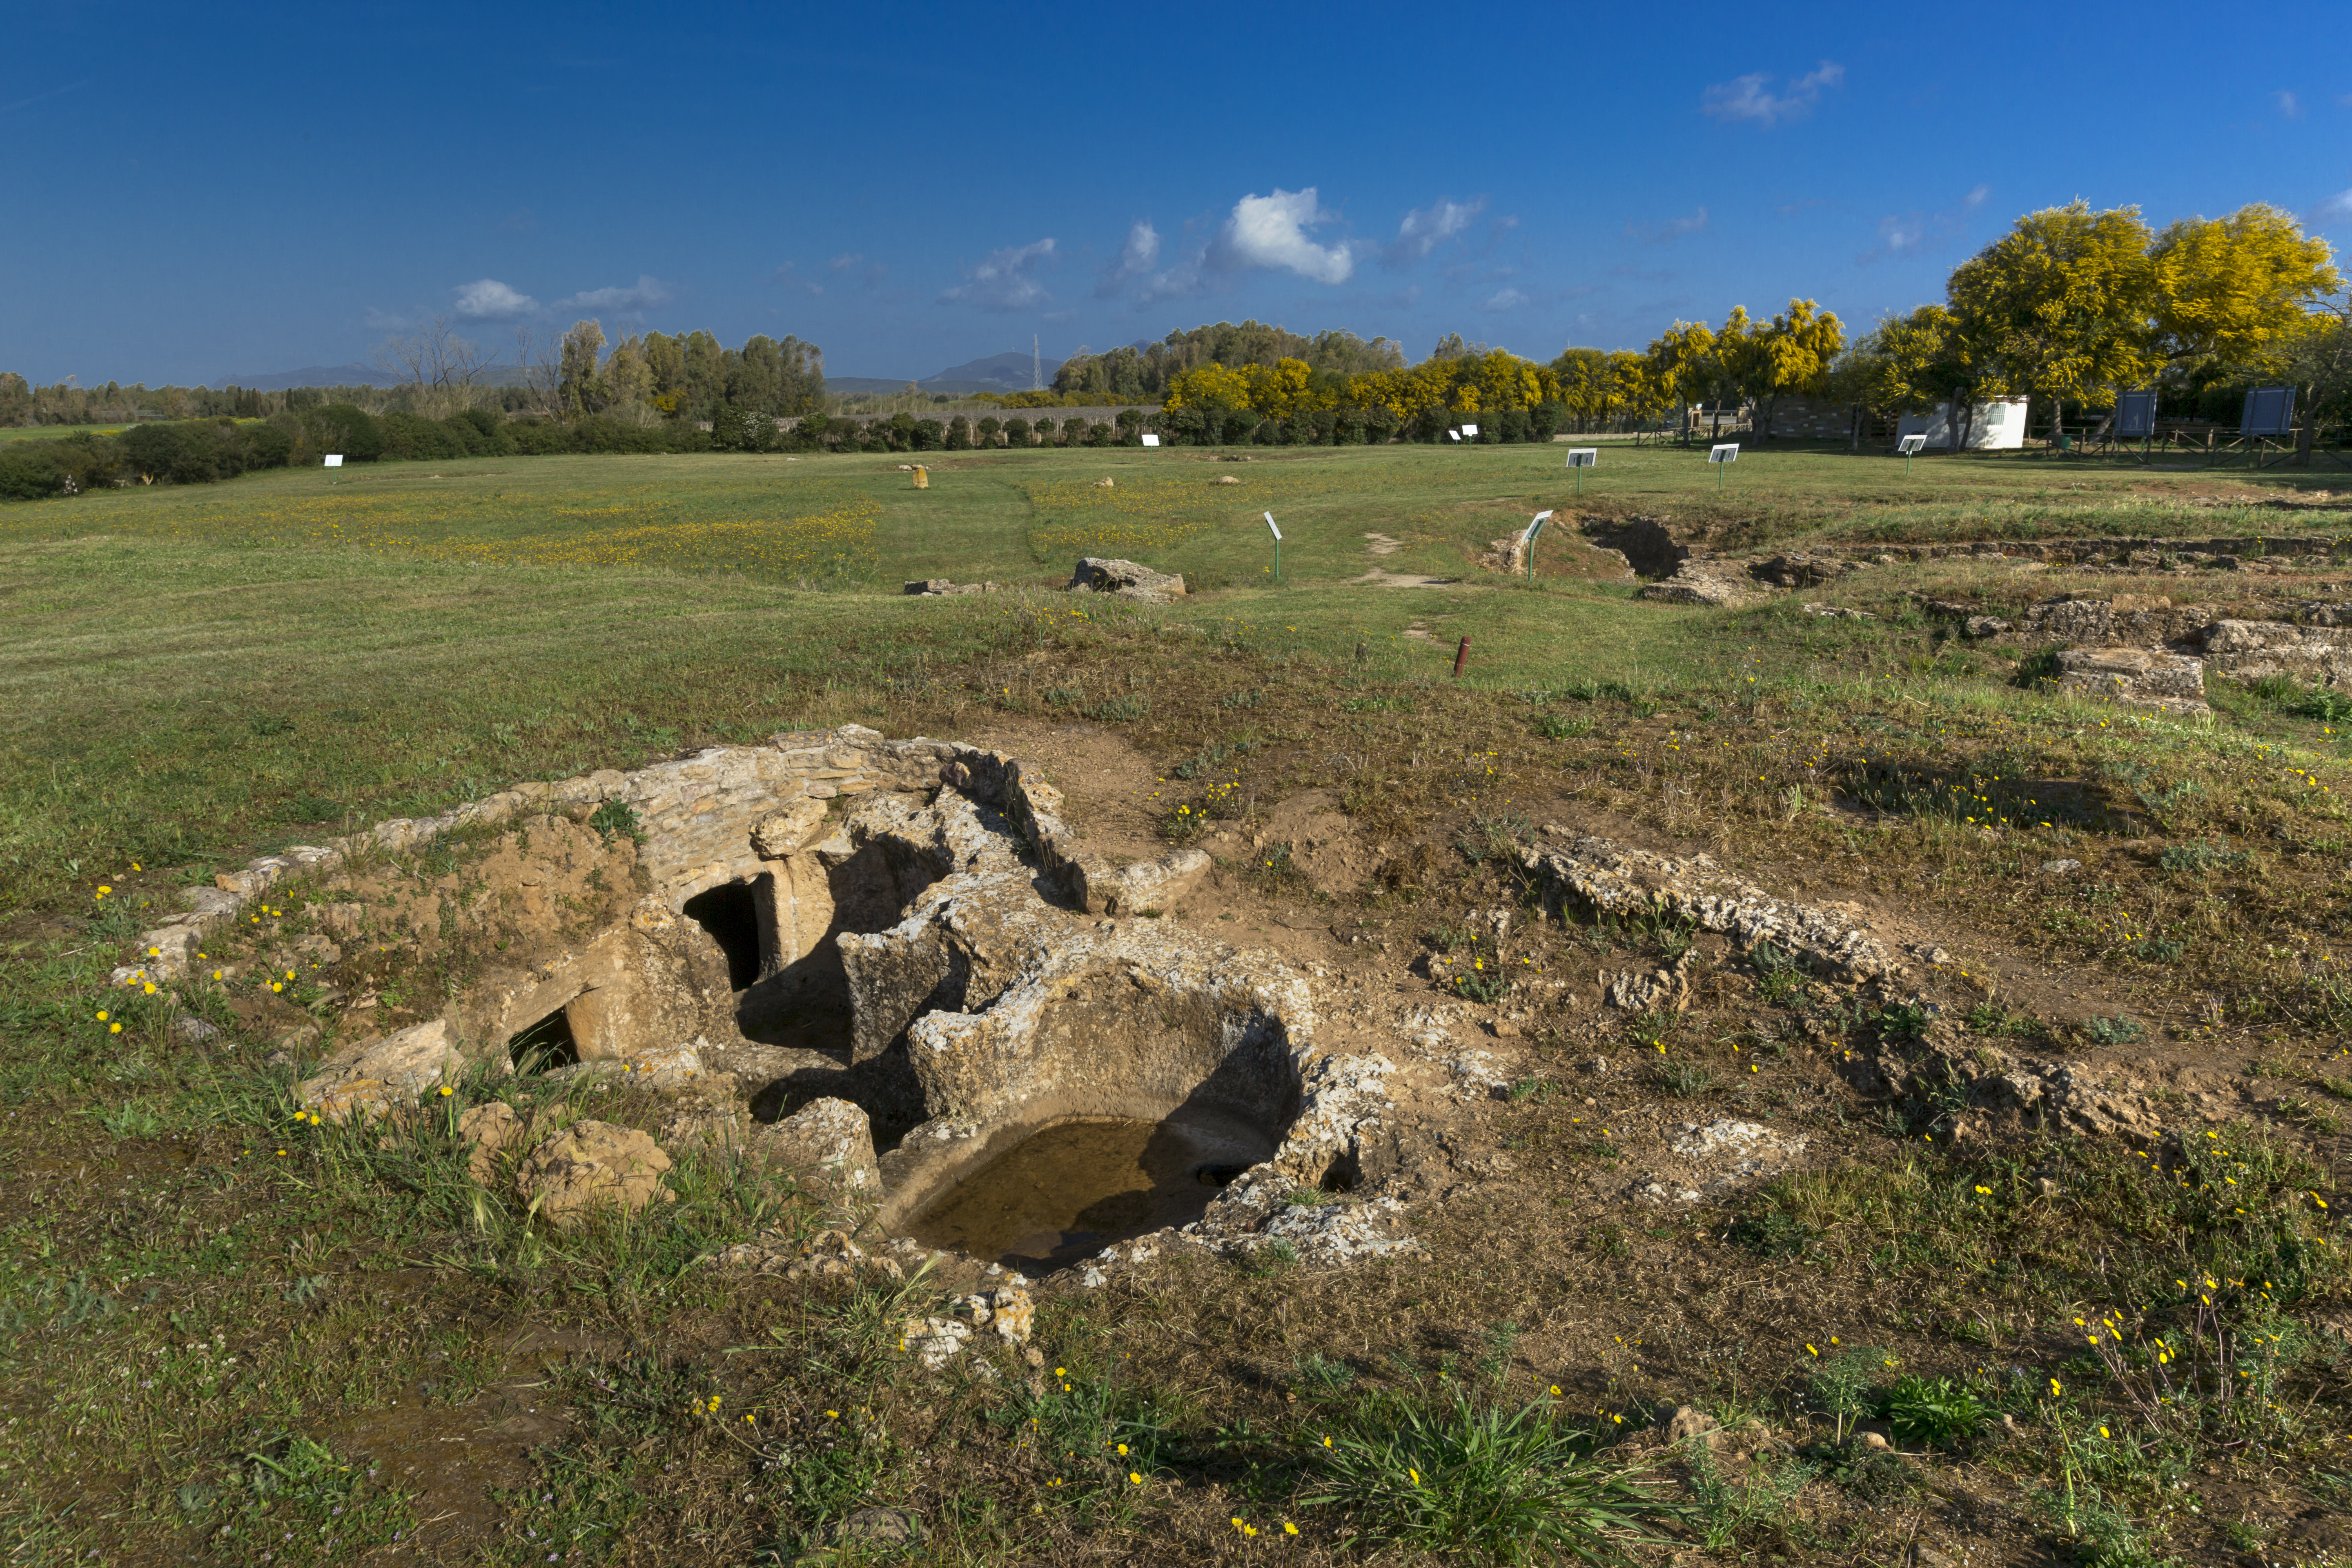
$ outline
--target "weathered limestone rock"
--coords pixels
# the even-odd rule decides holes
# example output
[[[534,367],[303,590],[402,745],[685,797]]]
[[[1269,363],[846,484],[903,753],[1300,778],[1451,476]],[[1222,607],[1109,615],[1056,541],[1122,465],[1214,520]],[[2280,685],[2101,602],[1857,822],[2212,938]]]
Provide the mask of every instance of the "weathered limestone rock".
[[[1837,580],[1862,569],[1859,563],[1831,555],[1790,552],[1771,556],[1749,563],[1747,569],[1751,580],[1786,589],[1816,586]]]
[[[2068,594],[2040,602],[2027,608],[2019,626],[2022,635],[2040,643],[2089,648],[2128,647],[2154,648],[2196,637],[2214,618],[2210,610],[2198,606],[2175,606],[2168,597],[2125,595],[2103,598],[2085,594]]]
[[[818,1099],[783,1120],[759,1129],[749,1142],[752,1156],[795,1171],[807,1189],[832,1205],[869,1204],[879,1200],[882,1187],[867,1112],[854,1103],[837,1099]]]
[[[469,1178],[479,1186],[489,1187],[496,1184],[502,1156],[511,1157],[529,1136],[529,1121],[504,1101],[492,1101],[469,1108],[457,1118],[457,1137],[461,1146],[468,1146],[467,1165]]]
[[[384,1037],[341,1049],[297,1090],[299,1102],[317,1110],[324,1119],[340,1121],[353,1116],[380,1114],[397,1106],[413,1103],[418,1096],[442,1085],[466,1069],[469,1059],[446,1019],[433,1019]]]
[[[963,1297],[956,1305],[957,1313],[976,1328],[991,1328],[1008,1343],[1016,1346],[1026,1344],[1034,1327],[1034,1304],[1029,1293],[1021,1287],[1008,1286]]]
[[[1672,576],[1648,584],[1637,591],[1636,598],[1656,602],[1698,605],[1717,607],[1738,607],[1767,598],[1771,591],[1759,585],[1738,563],[1708,556],[1693,556],[1682,562]]]
[[[1153,860],[1138,862],[1114,869],[1097,864],[1081,868],[1074,892],[1089,911],[1119,916],[1168,909],[1191,891],[1213,867],[1213,858],[1202,850],[1186,848]]]
[[[1783,951],[1805,956],[1832,973],[1862,981],[1899,972],[1902,963],[1860,921],[1835,910],[1783,900],[1722,873],[1709,856],[1700,855],[1683,860],[1622,847],[1610,840],[1547,826],[1545,835],[1566,842],[1559,847],[1530,847],[1520,854],[1524,868],[1546,880],[1551,897],[1572,896],[1601,912],[1626,914],[1666,911],[1735,938],[1743,947],[1766,939]]]
[[[2142,648],[2103,647],[2065,649],[2058,655],[2061,671],[2056,685],[2063,691],[2177,712],[2202,713],[2210,710],[2204,699],[2203,665],[2198,658]]]
[[[909,1546],[920,1546],[927,1539],[927,1531],[920,1514],[903,1507],[876,1506],[855,1510],[827,1528],[825,1542],[831,1547],[879,1548],[887,1553]]]
[[[1803,1155],[1811,1140],[1802,1135],[1785,1136],[1767,1125],[1725,1119],[1709,1124],[1683,1124],[1668,1147],[1669,1163],[1636,1182],[1632,1195],[1635,1202],[1695,1202],[1749,1185],[1787,1170]]]
[[[500,1044],[553,1012],[562,1010],[582,1061],[622,1060],[638,1050],[666,1046],[702,1032],[725,1007],[729,993],[724,963],[699,928],[679,919],[666,901],[655,895],[640,900],[622,924],[599,934],[583,947],[558,952],[523,972],[495,973],[457,998],[449,1010],[468,1039]]]
[[[600,1212],[636,1212],[656,1200],[668,1201],[674,1196],[660,1183],[660,1176],[671,1168],[671,1162],[651,1137],[638,1130],[584,1120],[545,1142],[523,1162],[518,1175],[518,1189],[534,1214],[562,1229],[585,1223]]]
[[[1186,595],[1187,589],[1181,574],[1160,573],[1130,561],[1107,558],[1081,558],[1069,585],[1070,590],[1110,594],[1150,603],[1165,603]]]
[[[2205,629],[2201,640],[2203,657],[2211,672],[2239,680],[2251,681],[2281,675],[2337,689],[2352,689],[2352,628],[2338,629],[2341,623],[2331,614],[2324,620],[2315,615],[2313,625],[2298,626],[2282,622],[2219,619]]]
[[[751,843],[755,853],[764,861],[781,860],[811,843],[827,820],[827,808],[824,802],[803,797],[787,802],[782,810],[759,821],[751,830]]]

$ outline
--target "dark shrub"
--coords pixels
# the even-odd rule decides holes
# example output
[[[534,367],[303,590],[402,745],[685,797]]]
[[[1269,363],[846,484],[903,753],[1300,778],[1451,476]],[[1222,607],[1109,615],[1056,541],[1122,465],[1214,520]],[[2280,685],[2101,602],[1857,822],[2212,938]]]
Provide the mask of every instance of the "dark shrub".
[[[574,449],[571,430],[554,420],[532,416],[510,422],[507,432],[515,452],[524,455],[551,455],[569,452]]]
[[[59,442],[16,442],[0,446],[0,500],[32,500],[65,494],[71,471],[68,464],[60,461]]]
[[[350,404],[324,405],[305,416],[315,434],[314,447],[322,453],[341,453],[347,462],[376,460],[385,454],[385,438],[381,423],[362,410]]]
[[[442,424],[405,411],[396,410],[384,414],[380,421],[383,442],[383,456],[397,459],[433,460],[467,456],[467,448],[458,437]]]

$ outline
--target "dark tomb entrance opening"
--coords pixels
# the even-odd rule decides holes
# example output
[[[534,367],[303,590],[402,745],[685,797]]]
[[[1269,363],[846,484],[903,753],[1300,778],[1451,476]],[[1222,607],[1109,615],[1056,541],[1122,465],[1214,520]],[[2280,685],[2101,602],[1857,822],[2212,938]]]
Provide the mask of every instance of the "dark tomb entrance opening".
[[[762,973],[761,935],[756,891],[750,881],[736,881],[715,887],[687,900],[680,911],[701,926],[724,952],[728,963],[730,990],[740,993],[758,983]]]
[[[509,1058],[518,1071],[532,1074],[575,1065],[581,1060],[566,1008],[560,1007],[510,1037],[509,1044]]]

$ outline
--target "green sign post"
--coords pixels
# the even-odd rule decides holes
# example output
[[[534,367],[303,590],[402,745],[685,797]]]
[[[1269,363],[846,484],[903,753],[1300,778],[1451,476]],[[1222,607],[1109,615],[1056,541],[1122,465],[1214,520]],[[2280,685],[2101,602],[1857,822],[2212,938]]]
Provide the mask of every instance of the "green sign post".
[[[1737,460],[1739,453],[1738,443],[1716,444],[1711,447],[1707,461],[1717,468],[1718,483],[1718,493],[1722,491],[1724,470]]]
[[[1273,574],[1275,582],[1278,584],[1280,580],[1280,545],[1283,536],[1269,510],[1263,514],[1274,540],[1274,558]]]
[[[1567,455],[1567,467],[1576,473],[1576,493],[1580,499],[1583,469],[1597,465],[1597,448],[1570,448]]]

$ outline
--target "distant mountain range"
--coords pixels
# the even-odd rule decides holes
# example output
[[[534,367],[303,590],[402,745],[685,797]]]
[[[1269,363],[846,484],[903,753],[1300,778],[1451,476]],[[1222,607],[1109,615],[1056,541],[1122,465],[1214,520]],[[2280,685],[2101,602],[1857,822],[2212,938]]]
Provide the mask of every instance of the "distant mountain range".
[[[352,363],[337,366],[313,366],[283,373],[226,376],[210,384],[216,390],[232,386],[260,391],[285,390],[297,387],[366,386],[386,388],[399,384],[397,380],[371,366]],[[495,363],[485,368],[479,384],[494,387],[524,384],[527,373],[523,367]]]
[[[1030,390],[1033,378],[1033,361],[1030,354],[1007,352],[945,369],[931,376],[915,380],[916,386],[923,392],[956,395]],[[908,378],[852,377],[827,375],[827,390],[843,393],[895,393],[906,389]],[[1036,362],[1047,388],[1062,361],[1048,357]]]
[[[215,389],[224,389],[232,385],[251,390],[270,391],[296,388],[348,385],[387,387],[396,384],[394,379],[370,366],[353,363],[338,366],[312,366],[283,373],[229,375],[210,384]]]

